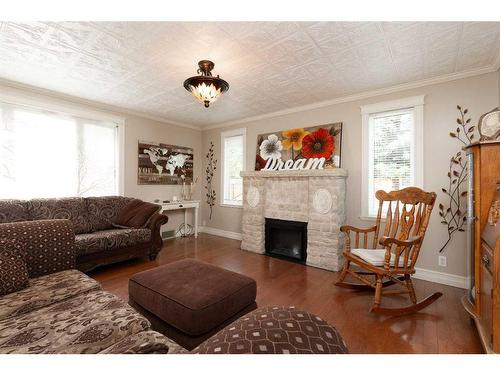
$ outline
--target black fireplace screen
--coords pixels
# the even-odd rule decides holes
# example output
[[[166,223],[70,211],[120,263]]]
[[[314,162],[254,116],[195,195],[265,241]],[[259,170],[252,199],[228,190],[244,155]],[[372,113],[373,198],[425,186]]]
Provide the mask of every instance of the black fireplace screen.
[[[274,256],[289,258],[296,261],[305,262],[307,257],[307,223],[303,222],[291,221],[265,218],[265,246],[266,254]]]

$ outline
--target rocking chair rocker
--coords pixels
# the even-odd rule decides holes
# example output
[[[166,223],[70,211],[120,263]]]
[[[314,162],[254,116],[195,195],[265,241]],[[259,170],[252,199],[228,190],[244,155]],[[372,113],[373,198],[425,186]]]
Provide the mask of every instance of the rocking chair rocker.
[[[442,296],[442,293],[434,293],[418,303],[411,278],[415,271],[415,266],[433,207],[437,195],[433,192],[426,192],[414,186],[397,191],[387,192],[380,190],[374,195],[380,201],[375,226],[366,229],[362,229],[346,225],[340,227],[346,238],[344,255],[346,260],[339,279],[334,285],[357,290],[375,290],[374,304],[369,311],[388,315],[403,315],[418,311],[426,307]],[[412,305],[400,308],[380,307],[383,294],[409,294]],[[352,283],[344,281],[347,275],[351,275],[362,283]],[[379,238],[381,227],[382,214],[385,216],[385,226],[383,230],[383,235]],[[397,283],[403,289],[383,289],[386,287]],[[351,248],[351,232],[355,233],[354,248]],[[368,237],[373,234],[370,249]],[[361,270],[351,268],[352,264],[358,266]],[[376,249],[378,243],[384,248]],[[367,277],[374,276],[373,282]]]

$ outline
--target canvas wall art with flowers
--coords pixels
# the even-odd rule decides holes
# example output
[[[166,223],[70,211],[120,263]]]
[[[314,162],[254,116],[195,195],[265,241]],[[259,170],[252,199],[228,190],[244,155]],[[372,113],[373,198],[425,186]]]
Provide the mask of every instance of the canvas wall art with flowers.
[[[341,122],[317,126],[301,128],[296,128],[258,135],[257,144],[255,170],[258,171],[264,168],[268,159],[294,160],[316,158],[326,158],[324,168],[340,168],[341,161],[342,123]]]

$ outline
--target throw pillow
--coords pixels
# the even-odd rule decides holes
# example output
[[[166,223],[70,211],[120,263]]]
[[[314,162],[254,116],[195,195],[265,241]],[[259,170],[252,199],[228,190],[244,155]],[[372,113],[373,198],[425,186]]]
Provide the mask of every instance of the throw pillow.
[[[114,222],[113,221],[113,226],[120,228],[143,228],[147,226],[152,216],[161,210],[161,206],[151,203],[142,201],[138,199],[134,199],[123,207],[118,214]]]
[[[25,243],[16,239],[8,238],[0,238],[0,254],[4,255],[9,256],[15,255],[21,257],[22,261],[26,261],[26,253],[25,249],[27,247]]]
[[[29,284],[29,277],[27,267],[24,258],[25,253],[24,252],[21,245],[16,241],[1,239],[0,242],[0,296],[12,293],[26,288]]]

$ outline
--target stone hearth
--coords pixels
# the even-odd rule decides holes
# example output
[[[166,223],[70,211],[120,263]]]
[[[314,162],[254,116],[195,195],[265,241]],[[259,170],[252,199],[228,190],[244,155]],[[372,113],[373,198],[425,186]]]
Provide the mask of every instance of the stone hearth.
[[[343,240],[339,227],[345,223],[345,194],[347,171],[343,169],[322,169],[324,170],[270,171],[242,172],[244,197],[243,201],[242,238],[241,249],[263,254],[265,253],[265,218],[307,222],[307,260],[305,264],[329,270],[339,271],[343,264],[342,250]]]

